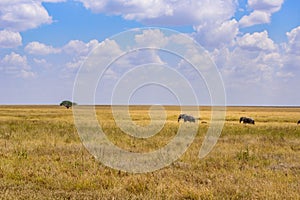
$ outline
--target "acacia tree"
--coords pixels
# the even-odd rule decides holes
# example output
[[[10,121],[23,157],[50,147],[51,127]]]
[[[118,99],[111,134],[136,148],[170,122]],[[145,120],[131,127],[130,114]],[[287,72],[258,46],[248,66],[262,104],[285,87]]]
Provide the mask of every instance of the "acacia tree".
[[[68,109],[74,105],[78,105],[74,102],[68,101],[69,100],[65,100],[61,102],[60,105],[60,106],[64,106]]]

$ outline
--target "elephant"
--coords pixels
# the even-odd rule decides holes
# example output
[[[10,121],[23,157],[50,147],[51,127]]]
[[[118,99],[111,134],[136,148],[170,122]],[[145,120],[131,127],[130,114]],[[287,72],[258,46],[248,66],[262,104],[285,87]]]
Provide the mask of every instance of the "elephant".
[[[245,117],[241,117],[240,120],[240,124],[242,122],[246,124],[247,123],[251,124],[255,124],[255,120],[251,118]]]
[[[195,122],[195,121],[200,119],[201,118],[196,118],[192,116],[185,114],[180,114],[178,118],[178,121],[179,123],[180,119],[183,119],[185,123],[186,122],[188,121],[189,122]]]

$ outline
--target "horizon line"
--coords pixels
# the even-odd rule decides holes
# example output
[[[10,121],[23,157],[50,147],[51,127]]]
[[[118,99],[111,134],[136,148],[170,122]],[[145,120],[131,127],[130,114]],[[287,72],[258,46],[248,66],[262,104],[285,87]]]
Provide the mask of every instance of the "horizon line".
[[[300,105],[279,105],[273,104],[268,105],[264,104],[237,104],[219,105],[212,105],[206,104],[198,105],[184,104],[186,105],[170,104],[114,104],[116,105],[110,104],[79,104],[75,106],[153,106],[157,105],[162,106],[179,106],[177,107],[184,106],[196,106],[215,107],[300,107]],[[0,106],[61,106],[58,104],[33,104],[29,103],[31,104],[0,104]]]

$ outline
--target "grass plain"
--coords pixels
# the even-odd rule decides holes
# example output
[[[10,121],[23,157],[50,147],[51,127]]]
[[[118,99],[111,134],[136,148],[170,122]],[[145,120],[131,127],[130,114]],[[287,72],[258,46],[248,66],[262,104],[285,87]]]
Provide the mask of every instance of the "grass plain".
[[[198,159],[198,153],[210,123],[210,107],[200,107],[201,120],[208,123],[195,123],[199,127],[197,135],[192,144],[179,160],[164,168],[150,173],[134,174],[116,170],[105,166],[95,159],[85,148],[81,142],[74,123],[72,110],[57,106],[0,106],[0,199],[300,199],[300,125],[295,124],[300,118],[300,108],[294,107],[228,107],[225,124],[218,142],[210,153],[203,159]],[[148,152],[164,146],[175,136],[179,126],[176,118],[180,112],[180,108],[175,106],[166,106],[167,119],[164,128],[156,135],[147,139],[135,138],[123,133],[115,123],[109,106],[96,106],[99,122],[107,136],[111,141],[122,148],[135,152]],[[135,123],[144,126],[149,124],[148,106],[131,106],[130,111],[131,116]],[[256,125],[240,124],[238,120],[242,116],[254,117]]]

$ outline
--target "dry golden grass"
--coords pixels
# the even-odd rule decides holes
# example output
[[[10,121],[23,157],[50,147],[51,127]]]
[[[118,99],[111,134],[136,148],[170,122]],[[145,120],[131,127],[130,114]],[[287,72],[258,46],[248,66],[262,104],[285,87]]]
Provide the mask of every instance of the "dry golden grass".
[[[200,123],[198,133],[194,141],[187,151],[178,161],[167,167],[154,172],[143,174],[133,174],[122,172],[106,167],[93,158],[82,145],[74,125],[72,111],[56,106],[0,106],[0,199],[300,199],[300,127],[296,123],[300,118],[300,108],[256,107],[231,107],[227,108],[226,122],[222,134],[212,152],[202,160],[197,157],[205,134],[209,125],[210,113],[210,107],[201,107],[200,112],[202,120],[209,123]],[[147,139],[139,139],[131,137],[125,134],[116,126],[109,106],[100,106],[96,108],[99,121],[108,137],[113,143],[127,150],[138,152],[147,152],[162,147],[172,139],[178,129],[177,117],[180,111],[178,107],[172,106],[167,107],[167,121],[165,126],[159,134]],[[142,126],[149,124],[148,106],[135,106],[130,108],[131,116],[136,123]],[[255,117],[256,125],[239,124],[238,119],[242,116]]]

